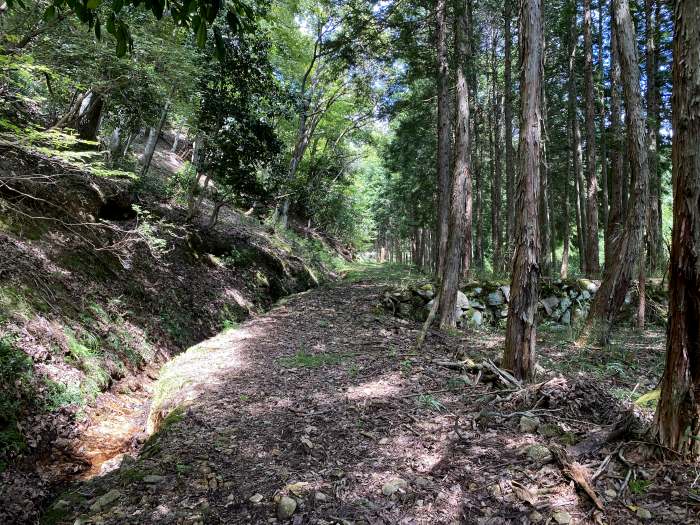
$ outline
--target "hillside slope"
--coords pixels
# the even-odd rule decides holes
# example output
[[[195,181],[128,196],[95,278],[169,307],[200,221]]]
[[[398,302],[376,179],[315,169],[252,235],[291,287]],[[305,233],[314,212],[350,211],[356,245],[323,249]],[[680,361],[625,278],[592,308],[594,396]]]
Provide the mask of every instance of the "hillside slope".
[[[0,479],[0,522],[35,521],[41,502],[56,482],[98,471],[109,458],[144,440],[129,428],[121,429],[125,437],[106,444],[100,425],[114,425],[144,411],[150,385],[162,364],[183,349],[268,309],[280,297],[310,288],[333,276],[333,266],[338,258],[327,245],[289,233],[281,233],[233,210],[223,210],[217,227],[208,231],[200,224],[186,224],[184,205],[175,198],[157,197],[182,167],[182,161],[161,147],[151,174],[143,181],[127,172],[97,171],[79,163],[49,155],[25,144],[2,140],[0,144]]]

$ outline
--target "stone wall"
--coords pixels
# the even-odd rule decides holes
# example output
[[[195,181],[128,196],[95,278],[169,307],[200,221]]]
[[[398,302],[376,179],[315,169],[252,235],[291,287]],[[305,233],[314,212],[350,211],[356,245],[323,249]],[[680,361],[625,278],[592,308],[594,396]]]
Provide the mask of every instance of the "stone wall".
[[[576,279],[541,280],[537,316],[538,323],[545,323],[564,326],[575,324],[587,316],[593,299],[600,285],[599,281],[580,278]],[[478,327],[483,325],[498,326],[505,323],[508,313],[508,305],[510,298],[510,286],[504,282],[492,281],[472,281],[463,285],[458,293],[456,308],[456,317],[460,326]],[[384,290],[381,297],[382,307],[396,316],[417,321],[424,321],[434,301],[435,287],[431,282]],[[650,280],[647,284],[647,318],[651,321],[664,322],[667,302],[667,292],[660,280]],[[621,315],[623,321],[630,321],[635,317],[638,301],[637,289],[634,285],[625,299],[625,306]]]

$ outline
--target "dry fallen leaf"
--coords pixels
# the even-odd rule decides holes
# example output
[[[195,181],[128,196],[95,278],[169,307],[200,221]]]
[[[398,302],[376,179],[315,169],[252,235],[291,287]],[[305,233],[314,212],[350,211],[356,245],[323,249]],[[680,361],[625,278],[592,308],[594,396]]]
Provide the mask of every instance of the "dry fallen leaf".
[[[511,485],[514,493],[519,499],[528,503],[534,506],[537,501],[537,493],[533,490],[526,487],[515,481],[511,481]]]

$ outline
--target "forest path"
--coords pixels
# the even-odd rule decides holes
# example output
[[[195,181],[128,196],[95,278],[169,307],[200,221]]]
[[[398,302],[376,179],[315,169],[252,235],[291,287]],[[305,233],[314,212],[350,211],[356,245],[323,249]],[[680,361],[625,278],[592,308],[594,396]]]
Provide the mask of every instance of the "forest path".
[[[591,519],[592,505],[585,495],[579,495],[560,469],[538,456],[532,445],[547,439],[518,428],[518,418],[485,418],[479,413],[488,404],[500,403],[493,386],[437,364],[452,359],[454,348],[471,356],[496,356],[503,339],[483,331],[473,341],[453,335],[431,334],[419,356],[412,348],[421,325],[386,316],[375,309],[383,286],[376,277],[332,284],[290,297],[270,312],[188,350],[162,370],[155,406],[186,406],[167,417],[136,459],[127,458],[120,469],[76,487],[59,498],[58,507],[70,509],[60,522],[71,523],[81,515],[89,523],[252,523],[289,522],[297,524],[526,523],[550,518],[559,524]],[[533,487],[532,497],[521,488]]]

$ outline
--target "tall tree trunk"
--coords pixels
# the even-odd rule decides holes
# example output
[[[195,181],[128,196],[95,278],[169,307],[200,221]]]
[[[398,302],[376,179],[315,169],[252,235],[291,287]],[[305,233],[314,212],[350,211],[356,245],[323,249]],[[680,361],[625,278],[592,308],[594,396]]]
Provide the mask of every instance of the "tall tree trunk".
[[[540,150],[540,197],[539,208],[540,222],[541,244],[540,249],[541,271],[541,275],[550,275],[555,263],[553,250],[550,249],[552,240],[551,221],[551,217],[549,211],[549,177],[546,152],[547,136],[546,117],[547,119],[547,108],[545,88],[543,81],[542,86],[541,104],[542,106],[541,119],[541,130],[542,140]]]
[[[560,270],[560,277],[565,280],[568,276],[569,264],[570,240],[570,186],[569,181],[565,179],[564,190],[563,233],[563,243],[562,258]],[[570,170],[568,170],[569,176],[573,175],[573,160],[570,163]],[[569,155],[573,158],[573,150],[570,146],[569,151]],[[569,130],[569,141],[571,141],[571,133]]]
[[[456,6],[455,19],[455,35],[456,61],[459,65],[456,69],[456,132],[452,178],[451,183],[452,191],[449,222],[449,230],[447,250],[445,257],[445,267],[439,299],[440,328],[452,327],[456,326],[455,308],[462,262],[463,249],[471,251],[471,239],[467,236],[471,229],[471,194],[472,188],[470,159],[469,112],[469,91],[467,81],[467,73],[470,56],[468,19],[466,2],[471,0],[463,0]]]
[[[626,107],[627,143],[634,184],[624,229],[616,249],[616,255],[605,272],[600,288],[595,296],[587,322],[589,328],[596,324],[601,342],[607,343],[613,322],[624,302],[625,296],[629,288],[636,265],[640,259],[645,221],[649,171],[646,145],[645,120],[642,113],[640,83],[635,31],[629,8],[629,0],[614,0],[615,12],[615,24]],[[596,333],[597,330],[589,330],[589,333]]]
[[[610,154],[611,160],[610,185],[610,208],[606,233],[605,268],[609,267],[614,256],[624,220],[623,191],[627,191],[623,186],[625,178],[622,148],[621,103],[621,94],[620,89],[621,75],[619,61],[619,53],[616,34],[614,30],[614,7],[611,11],[611,128]]]
[[[436,0],[436,46],[437,50],[438,120],[437,169],[438,179],[438,215],[437,219],[438,247],[438,268],[437,272],[438,280],[442,281],[448,238],[448,228],[451,192],[450,183],[450,156],[451,130],[448,57],[447,48],[447,0]]]
[[[576,71],[576,50],[578,35],[576,21],[576,0],[571,0],[570,7],[572,12],[569,38],[568,43],[569,48],[568,81],[568,107],[571,129],[571,133],[575,182],[575,204],[577,220],[577,234],[580,268],[583,274],[588,274],[586,251],[586,234],[587,230],[583,166],[583,160],[580,129],[577,108]]]
[[[700,55],[700,5],[694,0],[677,0],[674,17],[672,120],[673,124],[673,142],[672,146],[674,203],[670,279],[669,317],[667,335],[666,365],[661,384],[661,393],[656,415],[656,426],[659,442],[664,446],[697,459],[700,455],[700,376],[700,249],[700,156],[697,149],[700,142]]]
[[[493,155],[492,159],[493,167],[493,176],[491,188],[491,226],[493,253],[493,259],[492,263],[494,272],[499,273],[503,270],[501,249],[502,245],[501,222],[501,159],[500,136],[500,96],[498,90],[497,57],[496,51],[497,43],[497,32],[494,28],[492,44],[491,69],[492,81],[493,140]]]
[[[658,205],[660,196],[661,184],[659,176],[657,142],[659,123],[659,111],[656,81],[657,74],[656,55],[656,27],[653,9],[654,0],[645,0],[644,4],[646,35],[646,66],[647,88],[646,93],[647,115],[647,132],[650,181],[646,232],[647,240],[647,252],[649,271],[653,273],[657,270],[661,253],[661,240],[658,228],[659,221],[658,216],[659,212]]]
[[[505,155],[506,187],[507,213],[507,229],[506,242],[508,255],[512,255],[510,247],[513,243],[514,213],[515,208],[513,200],[514,172],[514,158],[512,126],[513,126],[512,79],[511,57],[512,41],[511,25],[512,19],[512,0],[504,0],[504,133]]]
[[[609,212],[609,192],[608,169],[607,142],[606,117],[607,113],[606,103],[605,86],[604,49],[603,30],[604,0],[598,0],[598,56],[599,90],[600,94],[599,101],[600,106],[599,111],[600,147],[600,166],[602,225],[604,240],[604,251],[607,255],[608,247],[607,229]]]
[[[202,135],[198,134],[195,138],[193,148],[191,159],[191,165],[194,172],[194,177],[190,185],[188,192],[188,211],[186,220],[189,222],[193,219],[197,212],[196,206],[197,202],[196,195],[202,175],[200,169],[200,155],[202,139]],[[202,191],[206,190],[206,187],[202,189]]]
[[[594,92],[592,46],[591,0],[583,0],[584,13],[584,71],[586,122],[586,154],[587,158],[586,215],[587,224],[586,239],[587,271],[588,275],[596,275],[600,272],[598,238],[598,214],[597,197],[598,187],[596,165],[595,103]]]
[[[520,85],[521,105],[516,221],[515,235],[516,245],[513,261],[513,269],[503,365],[519,379],[531,380],[534,374],[536,334],[535,316],[538,300],[539,250],[540,243],[538,210],[541,131],[541,102],[543,67],[543,21],[542,0],[522,0],[521,4],[519,40],[521,71]]]
[[[170,99],[169,97],[162,109],[160,118],[157,127],[149,129],[149,134],[146,146],[142,160],[142,166],[140,176],[143,177],[147,175],[152,159],[170,107]]]
[[[474,164],[474,180],[476,188],[475,209],[476,218],[475,233],[476,238],[475,247],[475,264],[479,270],[484,270],[484,248],[483,225],[483,179],[482,175],[483,163],[483,145],[480,140],[479,125],[484,114],[477,109],[475,111],[476,115],[474,127],[474,138],[476,158]]]

